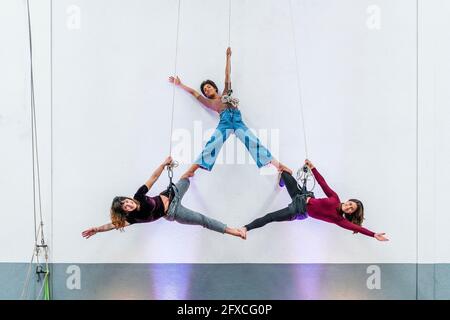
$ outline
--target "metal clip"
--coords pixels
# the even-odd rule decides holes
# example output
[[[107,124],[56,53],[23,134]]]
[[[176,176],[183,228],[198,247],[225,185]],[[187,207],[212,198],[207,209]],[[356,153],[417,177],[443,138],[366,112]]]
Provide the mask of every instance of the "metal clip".
[[[303,165],[299,170],[298,168],[296,180],[297,180],[297,185],[299,189],[305,192],[310,191],[314,189],[315,185],[315,178],[312,172],[307,165]],[[311,180],[313,180],[313,185],[310,190],[308,190],[307,186],[307,182]]]
[[[167,165],[167,169],[169,178],[171,180],[173,176],[173,168],[174,168],[178,167],[179,163],[176,161],[172,161],[171,164]]]

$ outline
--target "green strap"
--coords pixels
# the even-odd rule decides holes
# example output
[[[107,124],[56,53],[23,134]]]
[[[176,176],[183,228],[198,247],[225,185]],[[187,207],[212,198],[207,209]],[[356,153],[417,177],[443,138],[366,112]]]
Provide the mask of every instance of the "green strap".
[[[43,299],[46,300],[51,300],[50,290],[49,279],[50,276],[48,275],[50,274],[48,270],[47,272],[44,281],[44,295]]]

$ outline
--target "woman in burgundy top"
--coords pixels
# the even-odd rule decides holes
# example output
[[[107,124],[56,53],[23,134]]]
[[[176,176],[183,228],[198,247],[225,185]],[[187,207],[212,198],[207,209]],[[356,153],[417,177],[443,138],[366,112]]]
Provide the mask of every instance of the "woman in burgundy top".
[[[351,230],[355,233],[361,233],[367,236],[375,238],[380,241],[388,241],[384,233],[375,233],[361,226],[364,218],[364,210],[363,205],[358,199],[351,199],[343,203],[340,200],[338,195],[328,185],[325,180],[309,160],[305,160],[305,164],[312,170],[315,178],[321,187],[327,197],[319,199],[314,198],[310,193],[305,194],[301,192],[295,179],[290,173],[283,172],[281,176],[290,195],[293,201],[288,207],[268,214],[262,217],[257,219],[241,228],[244,238],[246,238],[246,233],[252,229],[259,228],[271,222],[289,221],[297,219],[302,220],[309,216],[313,218],[336,224],[341,227],[346,229]]]
[[[158,196],[150,197],[146,195],[160,176],[165,167],[172,163],[172,158],[168,157],[155,171],[145,184],[138,189],[133,198],[127,197],[114,197],[111,208],[111,223],[106,224],[99,227],[94,227],[87,230],[82,233],[83,237],[88,238],[94,235],[98,232],[105,232],[114,229],[124,230],[123,228],[136,223],[143,223],[156,221],[162,217],[169,221],[176,221],[181,224],[198,225],[213,231],[224,233],[243,238],[243,234],[239,229],[227,227],[226,224],[184,207],[181,203],[182,198],[188,189],[190,184],[189,178],[193,175],[188,172],[184,174],[178,182],[173,187],[162,192]]]

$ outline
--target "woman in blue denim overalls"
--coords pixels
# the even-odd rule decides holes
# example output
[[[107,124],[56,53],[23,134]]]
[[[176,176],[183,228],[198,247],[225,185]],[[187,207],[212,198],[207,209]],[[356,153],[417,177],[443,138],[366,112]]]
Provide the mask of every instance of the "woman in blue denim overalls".
[[[261,144],[259,140],[248,128],[242,120],[240,112],[238,108],[239,100],[231,96],[231,82],[230,78],[231,68],[230,62],[231,52],[231,48],[227,48],[226,55],[225,87],[221,95],[219,95],[217,86],[213,81],[209,80],[203,81],[200,87],[204,96],[200,95],[197,91],[181,83],[179,77],[170,77],[169,81],[180,87],[194,96],[206,107],[219,113],[220,117],[219,123],[211,138],[206,144],[202,152],[193,165],[189,168],[188,173],[192,176],[198,168],[202,168],[211,171],[222,146],[228,138],[230,134],[234,132],[238,139],[244,144],[259,168],[271,163],[281,172],[286,171],[292,174],[292,171],[274,158],[269,151]]]

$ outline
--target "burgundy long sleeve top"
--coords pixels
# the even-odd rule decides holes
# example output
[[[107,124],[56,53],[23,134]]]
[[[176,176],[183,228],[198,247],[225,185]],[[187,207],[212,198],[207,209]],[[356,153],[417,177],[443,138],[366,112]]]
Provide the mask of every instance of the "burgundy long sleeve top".
[[[337,193],[332,190],[315,167],[312,171],[318,183],[321,187],[327,197],[318,199],[314,198],[310,199],[307,205],[307,212],[310,217],[331,223],[333,223],[343,228],[366,235],[367,236],[374,237],[375,233],[367,229],[353,223],[349,221],[339,213],[341,202]]]

